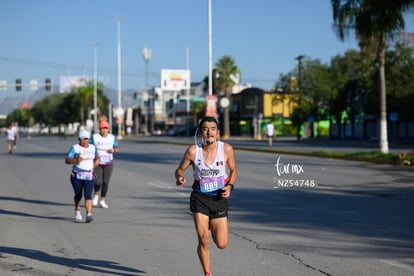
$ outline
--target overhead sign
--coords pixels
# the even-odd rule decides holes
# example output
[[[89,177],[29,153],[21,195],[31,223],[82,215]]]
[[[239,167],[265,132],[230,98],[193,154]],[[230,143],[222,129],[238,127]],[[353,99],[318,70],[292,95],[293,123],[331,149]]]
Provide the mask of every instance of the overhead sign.
[[[0,80],[0,90],[7,90],[7,81],[5,80]]]
[[[190,71],[188,70],[161,69],[161,86],[162,90],[173,91],[177,91],[186,90],[190,89],[191,83],[190,75]]]

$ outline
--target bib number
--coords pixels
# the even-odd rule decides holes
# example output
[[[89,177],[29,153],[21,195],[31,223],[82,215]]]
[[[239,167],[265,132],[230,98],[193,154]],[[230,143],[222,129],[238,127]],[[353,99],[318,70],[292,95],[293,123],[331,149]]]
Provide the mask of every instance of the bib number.
[[[112,160],[111,155],[103,155],[99,156],[99,163],[102,164],[107,164],[111,162]]]
[[[92,180],[93,178],[93,173],[91,172],[77,172],[76,175],[76,179],[81,180]]]
[[[202,178],[200,181],[200,191],[203,192],[212,192],[223,188],[224,186],[224,179],[221,175],[220,177],[210,177]]]

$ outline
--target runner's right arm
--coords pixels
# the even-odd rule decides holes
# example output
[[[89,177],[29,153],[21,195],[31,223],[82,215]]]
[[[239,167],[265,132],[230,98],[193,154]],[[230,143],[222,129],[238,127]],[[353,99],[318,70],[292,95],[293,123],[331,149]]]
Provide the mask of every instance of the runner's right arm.
[[[180,189],[184,184],[186,180],[184,176],[184,174],[186,170],[190,165],[194,163],[195,154],[196,146],[194,145],[190,145],[184,154],[184,155],[178,167],[175,172],[176,184]]]

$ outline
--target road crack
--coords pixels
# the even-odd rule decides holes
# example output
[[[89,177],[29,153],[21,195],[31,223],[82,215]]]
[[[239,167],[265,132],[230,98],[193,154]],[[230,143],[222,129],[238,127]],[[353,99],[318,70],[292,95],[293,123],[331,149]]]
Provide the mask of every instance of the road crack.
[[[258,250],[275,252],[275,253],[283,255],[289,257],[293,259],[299,264],[305,267],[322,274],[323,275],[330,276],[332,275],[328,273],[304,262],[304,261],[292,253],[288,252],[285,252],[277,249],[271,248],[262,247],[259,243],[244,236],[238,234],[232,231],[228,231],[232,234],[255,245],[256,249]]]

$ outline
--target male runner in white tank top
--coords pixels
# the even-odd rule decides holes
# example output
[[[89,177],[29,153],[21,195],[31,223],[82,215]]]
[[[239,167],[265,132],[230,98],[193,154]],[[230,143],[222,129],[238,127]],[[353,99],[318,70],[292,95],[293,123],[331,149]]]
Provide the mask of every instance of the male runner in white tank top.
[[[191,165],[193,169],[194,182],[192,187],[193,191],[190,198],[190,209],[192,212],[196,230],[198,237],[198,243],[197,252],[203,269],[206,276],[211,276],[209,242],[210,244],[210,229],[215,244],[220,249],[226,249],[228,242],[228,200],[237,178],[237,167],[232,146],[226,143],[217,141],[219,134],[218,121],[213,117],[206,117],[199,122],[199,130],[202,136],[202,142],[188,147],[179,166],[175,172],[176,184],[179,188],[183,186],[186,180],[184,174],[187,168]]]

